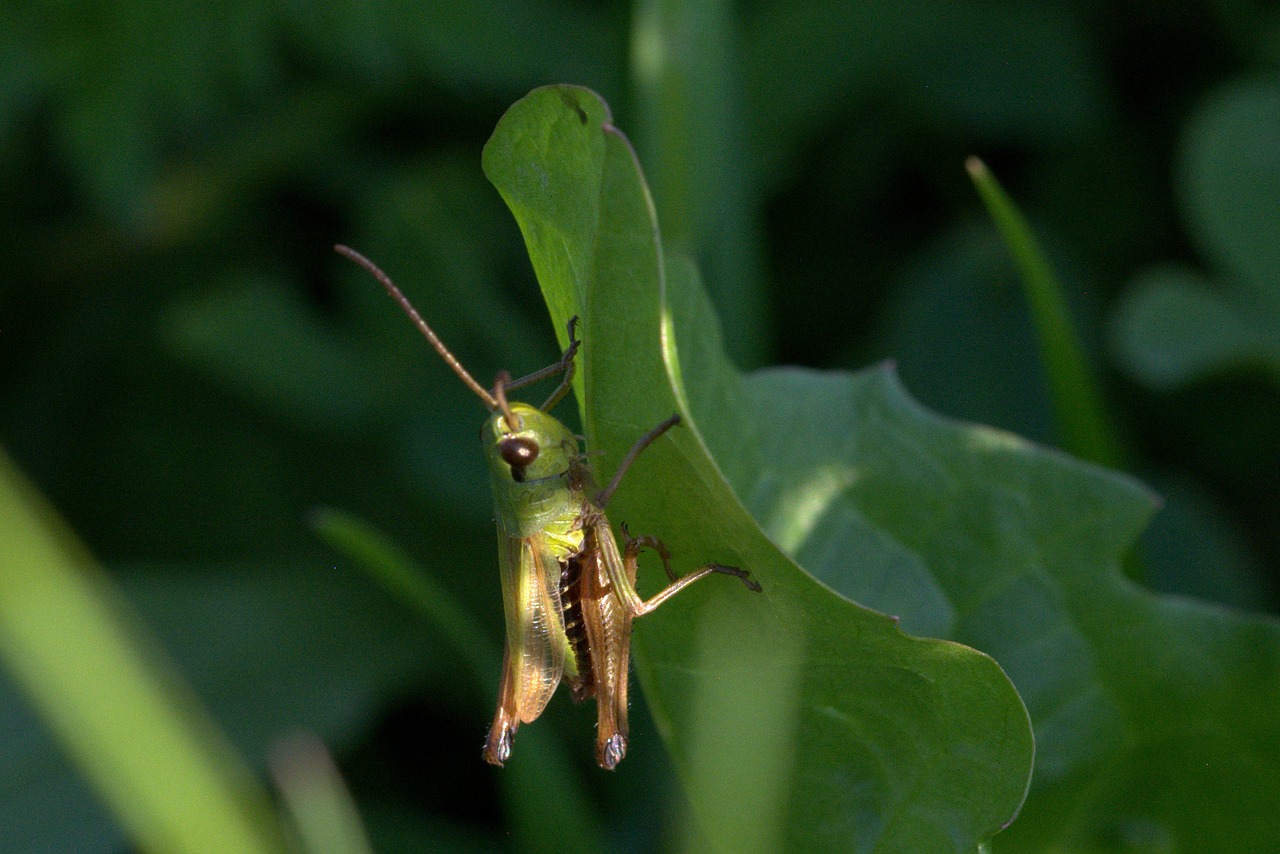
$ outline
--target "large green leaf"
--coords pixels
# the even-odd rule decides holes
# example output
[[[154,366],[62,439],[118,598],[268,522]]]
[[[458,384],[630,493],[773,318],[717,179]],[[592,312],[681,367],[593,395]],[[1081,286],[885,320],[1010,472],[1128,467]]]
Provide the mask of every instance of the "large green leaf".
[[[608,470],[638,433],[678,406],[687,426],[651,449],[632,471],[610,514],[666,538],[686,566],[708,558],[750,567],[766,587],[762,597],[707,581],[638,627],[636,666],[710,838],[728,849],[744,844],[919,850],[969,849],[1016,809],[1031,752],[1020,704],[989,660],[960,645],[910,639],[887,619],[851,604],[830,590],[899,616],[904,628],[971,644],[1000,660],[1022,692],[1036,729],[1039,772],[1020,819],[999,843],[1029,851],[1054,846],[1174,850],[1271,849],[1280,839],[1269,805],[1280,801],[1280,624],[1185,600],[1152,595],[1122,578],[1120,559],[1155,508],[1153,496],[1138,483],[991,429],[947,422],[911,402],[886,367],[848,376],[779,369],[741,378],[727,365],[706,299],[690,267],[662,261],[644,185],[630,151],[597,99],[582,89],[540,89],[510,110],[486,150],[485,168],[517,214],[558,326],[570,310],[583,316],[582,391],[587,432]],[[576,203],[575,222],[595,227],[576,231],[557,214]],[[775,543],[805,566],[814,578],[778,554]]]
[[[1055,844],[1110,851],[1157,843],[1157,850],[1219,850],[1223,839],[1241,843],[1239,850],[1270,850],[1280,839],[1268,807],[1280,794],[1280,732],[1275,725],[1280,691],[1280,628],[1274,620],[1248,617],[1189,600],[1152,595],[1121,577],[1120,558],[1154,508],[1150,496],[1134,483],[992,430],[946,422],[916,407],[886,370],[847,377],[779,371],[753,376],[747,384],[768,475],[745,472],[734,484],[774,535],[811,571],[837,589],[872,606],[899,609],[905,626],[943,627],[945,635],[993,654],[1012,677],[1030,711],[1037,742],[1036,777],[1019,819],[1000,840],[1001,850],[1043,851]],[[835,470],[846,472],[847,482],[799,536],[787,541],[799,515],[786,509],[787,495]]]
[[[832,592],[783,555],[746,511],[708,450],[708,442],[731,443],[738,460],[766,461],[759,424],[748,416],[752,405],[720,354],[707,306],[688,267],[676,262],[665,270],[651,202],[632,151],[597,95],[578,87],[540,88],[507,112],[485,151],[484,168],[518,218],[558,329],[575,313],[581,317],[584,342],[576,384],[589,440],[606,474],[640,434],[677,409],[686,417],[685,426],[651,448],[631,472],[610,513],[636,531],[659,535],[670,545],[682,570],[707,559],[749,567],[765,588],[756,596],[730,580],[715,578],[699,584],[641,622],[636,634],[636,663],[650,706],[684,775],[703,833],[724,850],[767,850],[782,842],[794,849],[970,851],[1012,819],[1024,795],[1034,749],[1024,707],[1005,675],[989,657],[954,642],[913,638],[899,630],[896,619],[867,610]],[[788,507],[800,514],[816,510],[861,473],[838,466],[788,491]],[[873,537],[844,556],[850,564],[884,565],[894,550]],[[829,415],[813,411],[796,417],[796,434],[817,430]],[[646,567],[643,588],[656,590],[653,570]]]

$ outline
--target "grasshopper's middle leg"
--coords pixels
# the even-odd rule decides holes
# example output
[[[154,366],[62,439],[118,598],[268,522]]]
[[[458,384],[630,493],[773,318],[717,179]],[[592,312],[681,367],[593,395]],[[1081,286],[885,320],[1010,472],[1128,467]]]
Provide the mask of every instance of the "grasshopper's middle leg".
[[[600,556],[612,590],[620,603],[632,619],[648,614],[685,587],[713,573],[728,575],[738,578],[751,590],[758,592],[763,588],[750,577],[749,572],[740,568],[710,562],[683,576],[676,576],[669,563],[670,552],[661,541],[653,537],[628,537],[624,555],[619,553],[616,542],[608,528],[608,521],[602,516],[592,523],[593,527],[605,529],[595,531],[595,539],[600,545]],[[637,573],[639,552],[646,547],[654,549],[662,559],[671,583],[648,600],[642,599],[635,587],[634,580]]]
[[[601,546],[601,556],[612,587],[632,618],[641,616],[655,609],[668,598],[690,584],[712,573],[726,574],[739,578],[752,591],[761,592],[761,586],[752,579],[747,570],[715,563],[705,564],[686,576],[676,576],[670,564],[670,552],[662,541],[652,536],[632,537],[623,524],[623,531],[627,541],[625,557],[620,556],[603,512],[626,472],[642,451],[673,427],[682,422],[678,412],[662,422],[639,438],[623,459],[609,484],[596,496],[596,504],[600,511],[599,516],[590,526],[597,529],[595,539]],[[659,554],[671,584],[647,601],[641,598],[634,587],[639,552],[648,546]]]

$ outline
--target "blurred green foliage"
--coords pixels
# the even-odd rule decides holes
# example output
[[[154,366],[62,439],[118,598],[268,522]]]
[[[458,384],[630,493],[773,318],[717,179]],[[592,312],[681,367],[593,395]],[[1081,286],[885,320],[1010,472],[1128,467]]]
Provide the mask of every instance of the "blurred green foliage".
[[[512,219],[479,170],[480,149],[504,109],[534,86],[563,80],[596,88],[637,145],[671,238],[700,263],[732,353],[744,368],[779,362],[850,368],[893,357],[910,393],[938,411],[1059,443],[1038,346],[1013,265],[962,169],[967,155],[982,155],[1044,241],[1127,451],[1125,467],[1154,483],[1169,503],[1142,539],[1146,584],[1258,612],[1274,611],[1280,578],[1280,354],[1280,181],[1280,15],[1267,3],[952,2],[948,0],[712,4],[547,2],[337,3],[321,7],[119,1],[87,5],[6,4],[0,18],[0,441],[114,576],[244,754],[262,770],[270,741],[289,728],[315,730],[335,750],[378,850],[503,848],[502,779],[477,759],[492,688],[459,677],[456,653],[320,543],[306,522],[315,506],[343,507],[385,529],[500,638],[489,501],[474,437],[481,413],[372,284],[329,252],[337,239],[359,247],[384,265],[478,377],[537,368],[554,358],[555,342]],[[0,822],[7,851],[119,851],[120,834],[5,681],[0,684]],[[580,770],[593,817],[580,836],[625,851],[672,845],[685,807],[637,696],[635,745],[624,772],[604,779],[588,767],[591,711],[556,702],[539,728],[562,733],[548,766]],[[1170,850],[1159,828],[1136,824],[1094,844],[1100,850]]]

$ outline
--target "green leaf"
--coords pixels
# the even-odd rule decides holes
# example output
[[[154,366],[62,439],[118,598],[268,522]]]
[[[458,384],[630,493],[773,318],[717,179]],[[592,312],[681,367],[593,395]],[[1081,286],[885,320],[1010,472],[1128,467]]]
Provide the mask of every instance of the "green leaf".
[[[1280,310],[1280,169],[1275,152],[1280,149],[1280,79],[1270,76],[1259,79],[1238,81],[1223,87],[1205,100],[1189,124],[1182,141],[1178,174],[1183,213],[1198,242],[1223,270],[1237,274],[1273,311]]]
[[[1211,285],[1200,273],[1181,267],[1157,266],[1142,272],[1127,288],[1116,307],[1112,327],[1112,347],[1121,366],[1136,379],[1157,390],[1173,390],[1224,371],[1254,368],[1269,369],[1280,379],[1280,344],[1275,335],[1276,324],[1240,293]]]
[[[1178,173],[1183,214],[1191,232],[1216,269],[1212,277],[1175,266],[1159,265],[1144,272],[1126,289],[1116,313],[1112,339],[1118,358],[1131,375],[1155,389],[1172,390],[1228,369],[1261,368],[1280,383],[1280,275],[1280,172],[1275,153],[1280,147],[1280,86],[1273,77],[1233,83],[1208,97],[1189,124],[1182,142]]]
[[[151,647],[107,580],[9,462],[0,457],[0,656],[38,711],[141,849],[150,851],[199,852],[212,848],[257,853],[283,850],[268,799],[165,660]]]
[[[723,578],[700,583],[637,625],[636,664],[647,698],[685,780],[702,831],[715,846],[730,850],[811,849],[970,851],[1012,819],[1025,793],[1033,749],[1023,705],[1004,674],[991,658],[959,644],[909,637],[894,621],[836,595],[785,557],[747,513],[707,449],[714,436],[728,436],[737,458],[764,460],[746,400],[711,328],[685,325],[710,313],[687,265],[663,263],[651,201],[626,137],[611,126],[606,106],[591,92],[570,86],[539,89],[507,111],[485,151],[484,169],[516,214],[558,330],[572,313],[581,316],[583,344],[576,381],[585,428],[602,473],[608,474],[638,435],[678,409],[686,424],[644,453],[610,507],[613,518],[668,542],[682,572],[707,559],[748,567],[765,588],[758,596]],[[858,474],[838,468],[790,493],[796,506],[811,511]],[[656,590],[654,569],[645,567],[640,586]],[[817,426],[800,420],[799,433]]]
[[[663,263],[642,178],[628,147],[594,96],[578,88],[540,89],[508,111],[486,152],[485,169],[509,202],[518,175],[540,175],[544,194],[562,207],[575,197],[600,225],[594,233],[552,244],[546,236],[569,233],[534,193],[513,204],[559,328],[568,310],[582,314],[584,423],[606,474],[638,434],[677,407],[686,425],[644,453],[618,494],[610,516],[668,541],[681,571],[707,559],[747,566],[765,586],[762,596],[702,582],[636,625],[637,670],[708,839],[724,848],[770,848],[970,850],[1017,810],[1031,751],[1020,703],[988,659],[959,644],[917,640],[831,591],[899,616],[907,630],[941,634],[995,656],[1017,685],[1035,726],[1038,771],[1019,819],[999,840],[1000,850],[1156,848],[1191,850],[1269,850],[1280,844],[1272,806],[1280,800],[1280,623],[1178,598],[1153,595],[1122,577],[1120,560],[1155,509],[1154,496],[1136,482],[996,431],[949,422],[919,408],[884,368],[848,375],[782,369],[740,377],[726,363],[711,310],[691,268],[677,261]],[[602,125],[565,120],[565,113],[595,117]],[[807,567],[809,575],[777,552],[774,542]],[[555,268],[541,254],[547,246],[563,258]],[[642,567],[641,584],[656,585],[653,569]]]
[[[1104,850],[1149,832],[1179,842],[1172,850],[1216,850],[1227,837],[1244,850],[1270,850],[1280,839],[1267,805],[1280,797],[1280,737],[1273,723],[1280,694],[1280,625],[1273,619],[1247,617],[1213,606],[1149,594],[1120,576],[1120,559],[1152,511],[1154,498],[1130,480],[1034,447],[1005,433],[949,423],[918,409],[886,371],[849,378],[779,371],[749,381],[759,403],[752,412],[772,477],[734,482],[760,519],[801,485],[840,469],[858,474],[794,550],[803,564],[838,589],[878,608],[896,604],[870,580],[839,581],[848,553],[867,563],[868,541],[885,543],[897,553],[896,574],[919,566],[955,612],[948,636],[988,652],[1006,669],[1027,704],[1037,737],[1036,777],[1019,819],[998,842],[1000,850],[1038,851],[1083,842]],[[923,582],[917,598],[924,608],[939,595]],[[938,618],[927,611],[903,616],[904,625]],[[1206,804],[1207,792],[1230,791]]]

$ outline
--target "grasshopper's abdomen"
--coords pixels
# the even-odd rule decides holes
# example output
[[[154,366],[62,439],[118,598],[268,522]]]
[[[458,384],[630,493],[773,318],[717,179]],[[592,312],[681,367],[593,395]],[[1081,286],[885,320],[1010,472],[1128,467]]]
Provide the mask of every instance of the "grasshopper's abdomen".
[[[582,596],[584,555],[580,553],[567,558],[563,565],[560,588],[564,614],[565,633],[576,665],[576,674],[566,673],[566,680],[569,684],[575,701],[590,699],[595,696],[595,679],[589,641],[584,621]]]

